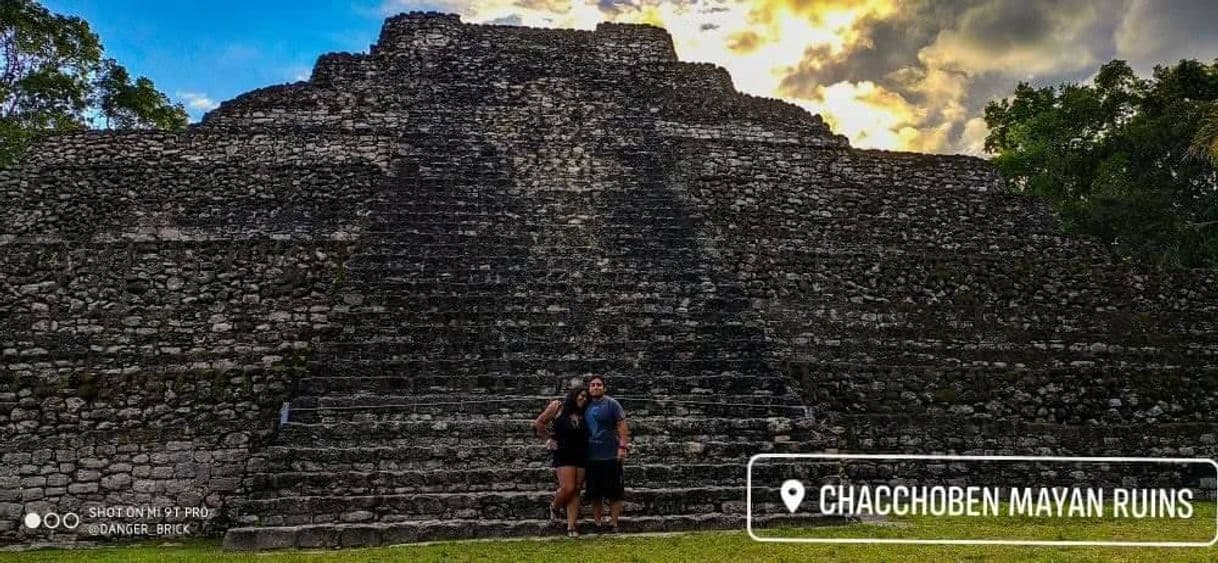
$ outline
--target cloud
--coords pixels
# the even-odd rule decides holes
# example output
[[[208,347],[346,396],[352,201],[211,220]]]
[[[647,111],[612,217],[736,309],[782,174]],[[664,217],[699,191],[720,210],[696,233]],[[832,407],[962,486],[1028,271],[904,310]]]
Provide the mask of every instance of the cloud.
[[[194,92],[177,92],[177,96],[185,105],[189,109],[201,111],[209,111],[216,108],[220,105],[205,94]]]
[[[310,79],[312,72],[312,65],[296,64],[282,67],[280,71],[282,76],[292,81],[306,81]]]
[[[487,24],[518,26],[522,25],[522,19],[520,15],[516,14],[510,14],[510,15],[499,17],[488,21]]]
[[[1015,71],[1032,74],[1067,71],[1096,65],[1099,43],[1104,40],[1095,33],[1097,27],[1103,25],[1100,9],[1103,5],[1088,2],[1062,3],[1040,0],[1019,2],[991,0],[966,9],[956,21],[939,31],[933,43],[919,51],[918,57],[927,67],[952,69],[974,74],[994,71],[1003,72]]]
[[[738,53],[748,53],[754,51],[761,45],[762,41],[761,37],[753,31],[743,31],[731,35],[728,39],[727,47],[732,51]]]
[[[606,18],[594,1],[548,0],[384,0],[377,11],[384,17],[412,11],[428,11],[459,14],[464,22],[541,27],[557,27],[590,28]]]
[[[472,0],[385,0],[378,9],[381,16],[391,16],[402,12],[419,11],[428,11],[449,13],[468,14],[477,3]]]
[[[433,10],[459,13],[466,22],[511,22],[526,26],[592,28],[600,21],[659,24],[669,30],[681,60],[712,62],[728,69],[737,88],[752,94],[785,98],[821,115],[857,146],[939,152],[980,153],[986,132],[982,113],[987,101],[1009,95],[1020,80],[1039,85],[1088,80],[1100,64],[1120,55],[1143,74],[1155,63],[1171,63],[1180,58],[1212,59],[1218,52],[1218,13],[1213,0],[1106,0],[1102,2],[1037,0],[693,0],[386,0],[384,11]]]
[[[1218,56],[1218,5],[1212,0],[1174,0],[1166,2],[1150,2],[1146,0],[1133,0],[1113,35],[1118,56],[1128,60],[1133,68],[1142,73],[1146,73],[1156,64],[1171,64],[1183,58],[1199,58],[1203,62],[1209,62]]]
[[[982,117],[974,117],[969,119],[965,124],[960,139],[959,146],[965,153],[974,154],[981,154],[984,150],[984,146],[985,140],[988,135],[988,129]]]
[[[920,134],[914,126],[923,120],[922,110],[905,99],[902,95],[870,81],[855,83],[844,81],[827,86],[819,84],[800,96],[796,103],[810,110],[822,114],[835,132],[845,135],[858,144],[875,147],[898,147],[912,143]]]
[[[850,137],[857,144],[875,143],[876,139],[899,140],[901,148],[938,152],[979,152],[985,121],[977,121],[987,100],[1010,92],[1019,80],[1077,79],[1111,56],[1110,38],[1119,11],[1106,4],[1061,4],[1044,0],[1018,2],[1007,0],[903,0],[895,11],[877,11],[857,20],[852,39],[836,50],[827,44],[805,49],[801,60],[785,68],[777,93],[785,97],[809,96],[821,86],[868,83],[901,96],[901,104],[889,99],[894,113],[905,118],[892,124],[887,134],[875,132]],[[908,110],[905,105],[917,108],[916,113]]]

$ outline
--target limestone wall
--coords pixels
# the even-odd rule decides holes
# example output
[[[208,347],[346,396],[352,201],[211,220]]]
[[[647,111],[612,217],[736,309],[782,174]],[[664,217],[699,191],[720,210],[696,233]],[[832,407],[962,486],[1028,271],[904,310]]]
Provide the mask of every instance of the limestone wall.
[[[312,336],[328,327],[343,261],[359,228],[359,209],[368,205],[382,174],[373,140],[340,136],[327,139],[210,134],[194,131],[181,134],[130,133],[69,135],[53,138],[35,149],[22,165],[0,172],[0,390],[0,531],[10,538],[24,512],[83,512],[91,506],[186,506],[219,508],[240,483],[250,450],[271,435],[280,406],[305,366]],[[222,522],[199,528],[195,530],[217,532]]]
[[[979,159],[851,150],[808,151],[786,143],[735,142],[711,135],[696,140],[682,134],[674,148],[678,186],[689,200],[715,219],[714,245],[753,288],[754,306],[767,319],[771,352],[802,385],[806,400],[844,433],[846,450],[862,452],[928,452],[1082,455],[1214,456],[1217,431],[1211,414],[1218,403],[1218,291],[1212,271],[1166,272],[1115,263],[1095,241],[1064,235],[1042,201],[1002,192],[993,168]]]

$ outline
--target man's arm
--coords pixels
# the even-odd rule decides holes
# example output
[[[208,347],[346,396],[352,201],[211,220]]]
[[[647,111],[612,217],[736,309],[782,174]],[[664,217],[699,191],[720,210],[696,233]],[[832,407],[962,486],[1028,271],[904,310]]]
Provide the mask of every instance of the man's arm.
[[[618,421],[617,426],[617,430],[619,437],[619,446],[617,454],[618,460],[624,460],[628,449],[629,439],[629,432],[626,420],[623,418]]]
[[[629,447],[630,438],[629,437],[629,430],[623,409],[618,405],[617,409],[618,413],[618,419],[616,427],[618,436],[618,446],[617,457],[619,461],[624,461]]]

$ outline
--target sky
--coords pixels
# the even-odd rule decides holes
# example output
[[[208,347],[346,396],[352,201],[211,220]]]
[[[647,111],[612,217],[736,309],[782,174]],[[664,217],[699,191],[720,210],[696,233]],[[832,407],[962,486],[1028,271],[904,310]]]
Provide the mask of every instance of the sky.
[[[1009,95],[1020,80],[1040,85],[1089,80],[1101,64],[1118,57],[1147,77],[1155,65],[1192,57],[1209,63],[1218,57],[1218,0],[760,0],[749,2],[730,0],[245,0],[43,0],[52,11],[84,17],[99,35],[106,51],[136,75],[149,76],[162,92],[184,105],[195,121],[220,102],[259,87],[306,79],[317,56],[334,51],[365,52],[377,38],[383,18],[403,11],[430,10],[460,14],[465,22],[591,29],[600,21],[648,23],[668,28],[681,60],[711,62],[729,69],[739,91],[788,100],[824,117],[836,132],[846,135],[854,146],[924,152],[981,154],[986,129],[982,115],[987,101]]]

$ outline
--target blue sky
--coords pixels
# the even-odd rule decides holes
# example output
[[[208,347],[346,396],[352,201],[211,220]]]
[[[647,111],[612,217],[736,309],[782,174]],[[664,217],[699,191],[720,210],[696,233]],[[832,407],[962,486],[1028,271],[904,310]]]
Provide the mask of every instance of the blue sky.
[[[383,20],[379,0],[310,0],[306,1],[264,0],[235,1],[229,0],[188,1],[184,0],[42,0],[53,12],[83,17],[100,36],[107,55],[116,59],[134,74],[151,77],[159,89],[185,105],[195,121],[209,106],[255,88],[306,78],[316,58],[323,53],[337,51],[365,51],[375,40]]]

